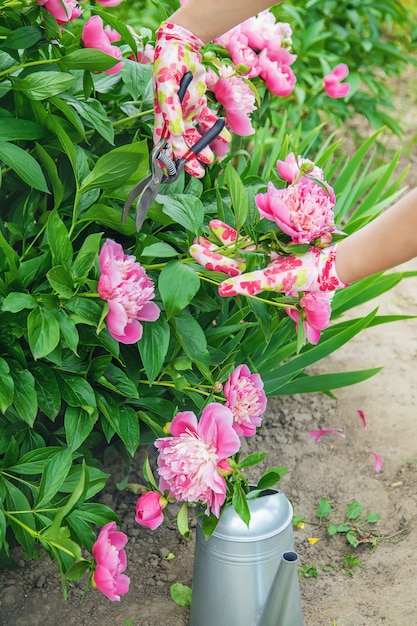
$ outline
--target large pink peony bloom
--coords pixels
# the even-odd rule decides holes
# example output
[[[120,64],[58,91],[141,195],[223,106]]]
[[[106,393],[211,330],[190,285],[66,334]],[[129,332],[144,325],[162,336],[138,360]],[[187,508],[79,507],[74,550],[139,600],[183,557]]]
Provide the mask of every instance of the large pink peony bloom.
[[[216,99],[225,109],[226,124],[231,131],[240,136],[248,136],[255,132],[249,116],[256,108],[255,103],[255,96],[253,92],[244,80],[234,74],[234,70],[230,67],[222,66],[220,70],[220,77],[210,70],[207,72],[206,79],[207,88],[214,93]]]
[[[230,409],[218,403],[211,403],[205,407],[199,421],[193,412],[189,411],[177,413],[170,425],[169,430],[172,436],[157,439],[155,445],[159,451],[158,470],[160,481],[159,487],[162,492],[169,491],[169,496],[181,501],[198,502],[207,505],[206,514],[212,513],[219,518],[220,508],[226,499],[226,480],[219,472],[219,464],[240,449],[240,440],[233,427],[233,415]],[[224,466],[220,465],[221,472]]]
[[[260,75],[265,81],[268,88],[273,94],[281,97],[285,97],[291,94],[296,84],[296,78],[288,63],[283,63],[277,60],[272,60],[265,48],[259,55],[258,59],[258,63],[260,70]],[[287,53],[287,51],[282,50],[281,53]],[[294,55],[290,55],[292,58]]]
[[[136,506],[136,512],[135,521],[140,525],[154,530],[162,524],[164,520],[163,510],[167,504],[167,500],[161,496],[158,492],[148,492],[141,495],[138,500]]]
[[[239,436],[251,436],[255,434],[257,428],[262,424],[262,418],[260,417],[266,410],[267,399],[263,389],[263,382],[259,374],[252,374],[246,365],[240,365],[234,371],[229,378],[224,387],[224,394],[227,400],[226,405],[232,411],[234,420],[233,427]]]
[[[129,344],[136,343],[142,336],[143,328],[139,321],[155,321],[160,316],[160,310],[158,306],[150,301],[154,296],[154,284],[148,277],[145,271],[133,256],[124,254],[122,246],[111,240],[106,240],[100,252],[100,268],[101,274],[98,284],[98,292],[101,298],[107,301],[110,310],[105,320],[110,334],[121,343]]]
[[[127,565],[127,560],[124,548],[128,540],[125,534],[116,530],[116,522],[110,522],[101,529],[97,539],[92,548],[92,553],[96,562],[96,567],[93,576],[94,583],[99,590],[112,601],[120,601],[120,596],[128,593],[130,581],[129,577],[123,574]]]
[[[336,66],[328,75],[323,78],[323,83],[326,94],[330,97],[335,99],[339,98],[343,98],[347,96],[350,90],[350,83],[340,83],[349,75],[349,67],[345,64],[341,63]]]
[[[300,301],[302,312],[292,309],[286,309],[286,312],[294,322],[295,320],[297,331],[300,320],[304,327],[305,336],[310,343],[315,345],[319,342],[321,331],[329,326],[331,314],[331,302],[334,292],[315,293],[311,292],[305,292]]]
[[[335,204],[335,197],[332,188],[327,185],[325,190],[320,184],[306,177],[302,177],[298,182],[283,189],[278,189],[269,181],[267,193],[256,195],[255,200],[261,216],[275,222],[282,231],[291,236],[293,243],[309,243],[334,228],[334,219],[333,208]]]
[[[83,9],[78,4],[77,0],[37,0],[37,4],[44,7],[56,20],[60,24],[64,24],[75,19],[81,15]]]
[[[273,60],[278,60],[274,57],[281,48],[290,46],[292,42],[291,40],[292,32],[290,25],[286,23],[276,22],[276,18],[270,10],[264,10],[256,16],[252,17],[245,21],[240,26],[240,30],[241,34],[245,35],[251,48],[260,52],[265,48],[268,52],[268,56]]]
[[[95,15],[90,18],[87,21],[84,25],[82,33],[82,41],[85,47],[99,50],[118,60],[122,59],[122,50],[116,46],[112,45],[111,40],[103,25],[103,21],[100,16]],[[104,72],[110,74],[117,73],[123,68],[124,62],[122,60]]]

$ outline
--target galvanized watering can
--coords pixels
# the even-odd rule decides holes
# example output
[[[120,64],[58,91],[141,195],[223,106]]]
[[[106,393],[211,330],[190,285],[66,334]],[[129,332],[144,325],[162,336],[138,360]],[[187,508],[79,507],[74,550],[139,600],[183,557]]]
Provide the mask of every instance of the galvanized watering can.
[[[231,506],[225,510],[212,536],[206,540],[201,529],[200,518],[198,518],[190,619],[190,626],[304,626],[297,570],[298,556],[294,549],[292,522],[293,511],[290,503],[282,491],[267,488],[259,497],[248,500],[251,517],[248,528]]]

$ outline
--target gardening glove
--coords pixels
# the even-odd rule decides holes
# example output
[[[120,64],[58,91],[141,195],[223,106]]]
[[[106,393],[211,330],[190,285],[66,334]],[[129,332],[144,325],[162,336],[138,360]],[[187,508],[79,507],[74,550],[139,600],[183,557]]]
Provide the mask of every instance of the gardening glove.
[[[198,263],[207,269],[224,273],[232,277],[219,284],[218,290],[220,296],[255,295],[265,291],[274,291],[288,294],[296,292],[327,292],[348,286],[338,278],[335,266],[337,244],[321,249],[311,246],[307,253],[300,255],[284,255],[276,253],[270,253],[270,261],[266,268],[244,273],[246,265],[244,259],[236,259],[227,257],[219,252],[219,246],[211,243],[205,238],[201,238],[190,247],[190,254]],[[237,237],[236,231],[219,220],[212,220],[209,225],[211,230],[223,244],[222,249],[229,248],[236,243]],[[239,240],[239,244],[245,244],[245,240]],[[243,249],[255,249],[254,245]]]
[[[217,116],[208,108],[206,97],[205,69],[202,64],[199,49],[205,44],[189,30],[170,22],[163,22],[157,32],[153,70],[153,78],[155,105],[155,119],[154,142],[158,142],[164,132],[171,147],[173,158],[182,158],[188,151],[189,147],[195,144],[201,136],[201,132],[205,132],[215,124]],[[198,177],[204,176],[204,169],[199,160],[206,164],[213,162],[214,154],[210,148],[206,147],[198,154],[198,158],[189,159],[184,168],[189,174]],[[182,77],[187,71],[191,71],[193,78],[186,92],[182,104],[177,95]],[[231,135],[224,128],[216,138],[225,143],[231,142]]]

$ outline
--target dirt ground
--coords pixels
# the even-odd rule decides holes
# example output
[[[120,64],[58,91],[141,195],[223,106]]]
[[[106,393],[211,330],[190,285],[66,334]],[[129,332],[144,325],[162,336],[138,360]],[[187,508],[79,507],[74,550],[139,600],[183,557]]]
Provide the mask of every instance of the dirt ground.
[[[375,527],[381,538],[373,552],[366,544],[353,549],[342,535],[329,537],[325,529],[310,523],[295,530],[295,543],[303,570],[300,583],[305,626],[412,626],[417,624],[417,440],[416,436],[417,376],[417,319],[388,324],[365,330],[348,344],[315,367],[316,372],[331,372],[385,366],[376,376],[355,386],[336,390],[337,400],[318,394],[270,399],[262,431],[248,443],[250,449],[270,451],[267,465],[289,466],[290,470],[281,483],[281,488],[294,503],[295,514],[316,523],[316,511],[321,498],[326,498],[332,505],[331,519],[337,524],[343,523],[346,506],[353,501],[361,502],[365,514],[369,511],[381,515]],[[113,603],[90,588],[81,604],[84,580],[71,587],[66,603],[62,598],[58,569],[46,556],[26,564],[21,555],[16,569],[0,572],[0,626],[187,626],[189,610],[176,605],[170,598],[170,587],[175,581],[191,587],[194,544],[194,532],[189,542],[180,537],[174,525],[165,524],[154,532],[138,527],[134,521],[135,494],[127,491],[121,492],[114,487],[123,474],[122,460],[114,456],[107,461],[112,477],[101,499],[117,511],[122,521],[122,529],[129,537],[127,549],[130,592],[118,603]],[[379,306],[380,314],[417,315],[417,277],[403,281],[389,293],[355,310],[355,315],[362,315]],[[306,434],[314,428],[342,428],[346,438],[327,435],[318,444]],[[412,169],[408,178],[409,186],[417,183],[417,149],[404,155],[404,163],[411,160]],[[374,458],[367,452],[370,448],[382,457],[383,467],[380,473],[375,472]],[[141,482],[140,472],[132,471],[130,482]],[[407,270],[417,270],[417,259],[402,267]],[[364,428],[357,409],[364,411],[368,426]],[[409,127],[414,136],[415,120],[414,116]],[[313,545],[307,540],[312,537],[320,539]],[[170,560],[164,558],[171,553],[176,557]],[[233,626],[228,623],[211,626]]]

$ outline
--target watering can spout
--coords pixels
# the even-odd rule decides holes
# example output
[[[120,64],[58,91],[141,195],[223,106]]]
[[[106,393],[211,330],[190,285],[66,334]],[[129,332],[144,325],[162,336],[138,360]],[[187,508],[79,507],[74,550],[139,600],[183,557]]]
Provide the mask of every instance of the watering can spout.
[[[282,554],[280,563],[259,619],[256,626],[303,626],[303,621],[299,588],[297,567],[299,559],[297,553],[293,551],[287,551]]]

